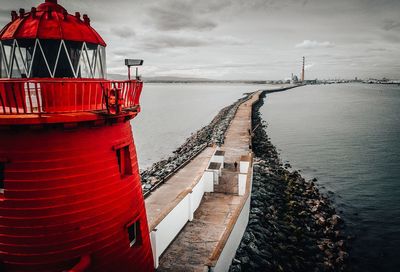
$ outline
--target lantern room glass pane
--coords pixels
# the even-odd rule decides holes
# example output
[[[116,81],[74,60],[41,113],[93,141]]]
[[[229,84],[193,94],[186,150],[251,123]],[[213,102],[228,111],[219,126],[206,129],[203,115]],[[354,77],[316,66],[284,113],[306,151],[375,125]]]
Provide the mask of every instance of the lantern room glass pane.
[[[79,64],[81,56],[83,46],[83,42],[65,41],[65,47],[67,51],[69,57],[74,71],[77,72],[79,67]],[[79,75],[76,76],[80,77]]]
[[[81,42],[50,40],[43,40],[25,39],[16,41],[12,40],[0,42],[0,78],[52,78],[105,78],[105,48],[98,45]]]
[[[97,63],[102,63],[105,58],[105,51],[104,47],[93,44],[78,42],[65,41],[66,47],[75,71],[78,78],[104,78],[104,69],[99,69]]]
[[[44,55],[46,59],[51,72],[53,72],[56,64],[57,59],[59,56],[61,42],[58,40],[40,40],[40,43],[44,53]],[[59,64],[64,64],[64,59],[63,61],[60,57],[59,60]],[[65,70],[66,74],[61,77],[68,77],[69,73]],[[36,52],[36,56],[39,53],[41,52]]]
[[[14,65],[16,65],[16,67],[14,67],[14,71],[15,71],[19,72],[14,76],[14,74],[13,73],[13,77],[20,77],[24,78],[28,77],[29,66],[26,64],[28,64],[27,60],[28,52],[27,48],[26,48],[18,46],[15,48],[14,57]]]
[[[75,78],[75,73],[73,69],[73,67],[71,67],[71,62],[69,57],[66,51],[64,46],[60,43],[60,49],[58,57],[57,66],[55,70],[54,77],[57,78]]]
[[[105,47],[101,46],[100,45],[100,49],[98,53],[99,53],[100,57],[97,64],[98,64],[100,69],[99,68],[100,77],[102,78],[106,78],[107,76],[107,72],[106,74],[107,69],[106,62],[106,51]]]
[[[0,48],[0,78],[6,78],[7,76],[7,72],[6,67],[4,62],[4,58],[3,51],[1,49],[1,45]]]
[[[36,41],[33,39],[29,40],[18,40],[16,44],[14,60],[13,61],[13,65],[17,62],[19,68],[20,66],[20,74],[18,75],[12,76],[15,77],[24,77],[22,78],[28,77],[32,77],[31,69],[33,57],[33,55],[35,48]]]
[[[1,77],[4,78],[8,78],[9,76],[9,72],[11,68],[10,63],[13,45],[13,41],[2,41],[0,44],[0,52],[1,50],[0,58],[1,66],[0,64]]]
[[[85,49],[82,51],[82,55],[80,60],[79,69],[79,77],[84,78],[92,78],[90,63],[90,61],[88,57],[87,51]]]
[[[49,69],[51,69],[50,66],[48,67],[49,62],[46,63],[46,61],[41,49],[39,45],[37,47],[36,45],[36,50],[32,49],[31,54],[33,55],[31,75],[32,78],[50,78],[51,76]],[[45,53],[45,48],[47,49],[46,51],[50,51],[50,49],[46,47],[45,43],[42,47],[42,48]]]

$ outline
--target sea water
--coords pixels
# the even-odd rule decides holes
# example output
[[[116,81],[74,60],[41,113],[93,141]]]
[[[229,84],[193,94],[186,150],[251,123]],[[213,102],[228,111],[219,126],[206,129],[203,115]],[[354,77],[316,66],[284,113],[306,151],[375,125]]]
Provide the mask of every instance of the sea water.
[[[400,271],[400,87],[391,85],[340,84],[338,85],[319,85],[302,87],[279,93],[269,94],[261,110],[263,119],[268,123],[267,131],[273,144],[278,148],[282,159],[291,163],[293,168],[301,170],[304,176],[308,178],[316,177],[324,192],[330,194],[346,222],[348,232],[356,238],[352,241],[351,262],[354,271]]]

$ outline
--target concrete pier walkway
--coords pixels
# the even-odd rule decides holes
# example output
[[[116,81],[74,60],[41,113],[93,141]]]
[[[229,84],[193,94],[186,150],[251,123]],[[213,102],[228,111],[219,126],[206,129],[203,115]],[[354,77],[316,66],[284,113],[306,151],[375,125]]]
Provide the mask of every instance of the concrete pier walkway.
[[[225,164],[219,184],[215,186],[214,192],[205,194],[199,207],[194,214],[193,220],[187,223],[182,230],[161,256],[157,271],[208,271],[210,267],[215,266],[244,206],[248,202],[251,186],[251,181],[247,182],[245,195],[238,196],[238,181],[239,169],[234,167],[234,162],[239,163],[242,158],[251,156],[250,146],[251,142],[251,120],[252,104],[259,99],[260,92],[256,92],[249,99],[240,105],[227,131],[225,141],[221,149],[225,151]],[[206,169],[209,161],[214,152],[214,148],[208,148],[170,179],[159,189],[145,200],[150,230],[153,231],[157,225],[196,185],[201,175]]]

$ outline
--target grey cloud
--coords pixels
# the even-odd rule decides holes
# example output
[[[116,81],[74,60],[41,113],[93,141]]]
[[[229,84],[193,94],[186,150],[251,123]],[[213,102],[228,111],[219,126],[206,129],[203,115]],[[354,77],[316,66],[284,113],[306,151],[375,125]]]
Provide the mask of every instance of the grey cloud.
[[[237,11],[249,11],[253,12],[262,11],[262,12],[271,11],[275,12],[277,10],[281,10],[287,8],[298,8],[302,7],[311,6],[310,0],[300,0],[302,1],[296,0],[251,0],[253,1],[245,0],[225,0],[225,3],[229,4],[229,6]],[[315,0],[314,2],[313,4],[315,4]]]
[[[359,3],[366,8],[370,10],[388,9],[392,9],[400,7],[400,2],[397,0],[358,0]]]
[[[116,58],[119,62],[119,60],[128,56],[138,55],[136,54],[141,53],[137,50],[132,48],[133,47],[127,46],[129,47],[118,49],[114,49],[112,53],[118,58]]]
[[[240,40],[232,36],[210,37],[197,36],[179,35],[171,35],[163,34],[159,36],[155,36],[147,38],[143,38],[141,47],[144,49],[155,50],[155,51],[164,49],[177,48],[188,48],[210,46],[237,46],[245,44]]]
[[[295,45],[296,48],[310,49],[319,48],[326,48],[333,47],[334,45],[334,44],[328,41],[321,42],[313,40],[304,40],[304,41]]]
[[[395,32],[384,32],[382,36],[384,40],[390,43],[394,43],[396,44],[400,43],[400,35],[399,35]]]
[[[164,2],[164,5],[159,5],[153,6],[149,9],[149,13],[151,17],[150,22],[158,29],[162,31],[181,30],[189,29],[196,30],[210,30],[216,27],[218,25],[209,18],[210,17],[205,16],[198,10],[188,2],[180,1],[171,1],[169,2]]]
[[[161,35],[161,36],[153,38],[148,39],[144,42],[142,46],[144,49],[153,50],[158,50],[168,48],[191,47],[196,47],[203,46],[207,44],[205,40],[203,39],[188,37],[182,37],[165,35]]]
[[[126,38],[130,38],[136,36],[136,34],[132,27],[125,26],[122,26],[118,27],[113,27],[109,30],[112,32],[110,33],[115,35],[118,37],[126,39]]]
[[[2,6],[0,10],[2,11],[6,11],[7,15],[10,15],[11,10],[15,10],[17,11],[20,9],[18,8],[23,8],[26,10],[30,10],[31,7],[35,7],[42,3],[42,0],[39,1],[35,0],[14,0],[12,1],[2,1],[1,6]]]
[[[10,15],[11,11],[7,9],[1,8],[0,9],[0,17],[2,18],[4,17],[11,18]]]
[[[385,48],[370,48],[365,51],[372,52],[385,52],[389,50]]]
[[[383,29],[387,31],[389,31],[395,29],[400,29],[400,21],[389,20],[385,20],[384,24],[383,25]]]
[[[186,30],[203,31],[215,29],[218,25],[217,21],[225,20],[227,19],[231,20],[237,17],[242,17],[247,12],[274,10],[284,7],[297,2],[293,0],[255,0],[251,1],[243,0],[221,0],[217,1],[211,0],[205,0],[201,1],[195,0],[164,0],[152,5],[148,8],[148,22],[153,25],[157,29],[161,31],[179,31]],[[229,13],[221,13],[226,11]]]
[[[196,65],[186,66],[176,67],[175,70],[186,70],[190,69],[207,70],[211,69],[230,68],[252,68],[269,67],[270,65],[271,64],[261,63],[224,63],[222,64],[216,64],[200,65]]]
[[[11,20],[10,14],[10,10],[4,9],[5,8],[0,8],[0,22],[1,24],[0,29],[2,29],[4,24],[5,24]]]

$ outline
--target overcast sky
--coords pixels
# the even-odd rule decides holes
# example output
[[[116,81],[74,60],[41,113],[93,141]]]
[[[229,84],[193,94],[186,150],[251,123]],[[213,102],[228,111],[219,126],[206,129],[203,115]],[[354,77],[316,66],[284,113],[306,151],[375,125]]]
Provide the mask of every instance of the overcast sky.
[[[58,0],[71,13],[77,11],[88,14],[92,21],[92,25],[103,37],[107,43],[109,73],[126,73],[123,63],[124,58],[142,58],[146,61],[141,73],[145,76],[182,76],[221,79],[280,79],[290,77],[291,72],[300,75],[302,56],[306,57],[306,78],[358,78],[377,77],[400,78],[400,0],[81,0],[77,1]],[[36,6],[42,1],[24,0],[1,0],[0,21],[2,25],[10,20],[9,10]]]

